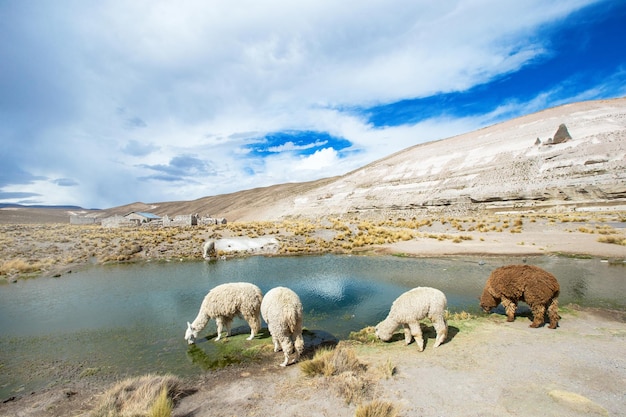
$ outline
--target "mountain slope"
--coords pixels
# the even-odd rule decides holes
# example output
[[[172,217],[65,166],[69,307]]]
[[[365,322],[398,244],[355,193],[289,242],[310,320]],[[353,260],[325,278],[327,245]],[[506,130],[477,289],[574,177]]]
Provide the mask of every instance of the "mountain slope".
[[[304,183],[286,184],[203,198],[188,202],[155,203],[150,205],[138,203],[106,211],[125,214],[130,211],[149,211],[162,215],[198,213],[226,218],[230,221],[243,220],[266,220],[297,216],[311,217],[354,213],[363,216],[414,216],[437,213],[466,214],[476,210],[545,209],[557,206],[572,207],[614,205],[626,207],[626,98],[575,103],[553,108],[451,138],[414,146],[342,176]],[[572,138],[560,144],[547,144],[555,134],[561,124],[565,124]]]
[[[435,212],[462,214],[478,209],[545,208],[557,205],[584,205],[626,204],[626,98],[610,100],[584,102],[558,107],[515,119],[476,131],[447,139],[415,146],[375,162],[326,184],[275,203],[271,210],[254,215],[266,218],[300,215],[312,216],[353,213],[381,216],[396,215],[411,216]],[[547,144],[561,124],[565,124],[572,138],[566,142],[552,145]]]

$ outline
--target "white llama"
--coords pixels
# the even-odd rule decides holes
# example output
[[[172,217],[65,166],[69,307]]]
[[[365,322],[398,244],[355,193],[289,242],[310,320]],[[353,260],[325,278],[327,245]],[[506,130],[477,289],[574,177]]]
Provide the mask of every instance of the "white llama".
[[[251,340],[260,331],[261,323],[260,309],[262,298],[262,291],[255,284],[239,282],[223,284],[214,287],[205,297],[201,305],[199,313],[192,323],[187,322],[187,327],[185,338],[189,344],[194,344],[198,334],[207,324],[210,319],[215,318],[217,326],[217,341],[221,339],[223,327],[225,327],[229,337],[232,322],[236,315],[242,317],[249,325],[251,329],[251,334],[246,340]]]
[[[386,319],[379,323],[376,327],[376,336],[384,341],[389,341],[398,327],[402,325],[404,329],[405,342],[408,346],[414,337],[419,351],[423,351],[424,343],[420,323],[421,320],[428,317],[433,324],[437,334],[434,347],[437,347],[444,342],[447,336],[448,328],[444,315],[447,304],[446,296],[440,290],[428,287],[418,287],[401,294],[393,303]]]
[[[284,367],[290,363],[289,359],[291,352],[295,350],[294,357],[291,363],[297,362],[304,349],[304,341],[302,336],[303,318],[303,307],[299,297],[293,290],[283,287],[276,287],[267,292],[263,299],[261,306],[261,311],[263,318],[267,324],[274,344],[274,352],[282,350],[284,355],[284,361],[279,365]]]

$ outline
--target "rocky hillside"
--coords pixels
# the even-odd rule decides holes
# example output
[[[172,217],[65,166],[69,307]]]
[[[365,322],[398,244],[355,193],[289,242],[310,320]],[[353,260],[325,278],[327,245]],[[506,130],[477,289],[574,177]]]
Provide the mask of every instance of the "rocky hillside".
[[[270,208],[254,216],[266,218],[299,215],[326,215],[340,213],[416,216],[430,212],[444,212],[462,214],[475,210],[546,209],[554,207],[626,206],[626,99],[576,103],[547,110],[458,136],[409,148],[310,190],[277,200]]]
[[[336,215],[352,215],[378,217],[410,217],[433,214],[463,215],[478,211],[581,209],[597,209],[610,208],[626,211],[626,98],[575,103],[550,109],[508,121],[473,132],[442,140],[414,146],[342,176],[304,183],[284,184],[187,201],[148,204],[135,203],[90,214],[102,217],[134,211],[148,211],[159,215],[198,214],[225,218],[230,221],[245,220],[272,220],[286,217]]]

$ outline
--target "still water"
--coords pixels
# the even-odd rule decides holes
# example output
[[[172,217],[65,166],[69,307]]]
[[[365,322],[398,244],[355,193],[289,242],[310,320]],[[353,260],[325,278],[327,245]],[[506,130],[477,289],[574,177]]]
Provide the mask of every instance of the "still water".
[[[491,270],[503,265],[522,262],[522,258],[411,258],[364,256],[328,256],[310,257],[255,257],[213,262],[152,263],[90,267],[56,278],[38,278],[0,286],[0,400],[23,390],[37,389],[60,381],[49,381],[48,368],[55,367],[55,375],[94,374],[134,375],[152,372],[186,375],[202,372],[193,356],[199,354],[208,357],[216,353],[212,342],[199,343],[193,353],[183,339],[186,322],[194,320],[204,296],[211,288],[221,283],[243,281],[255,283],[264,293],[276,286],[287,286],[298,293],[304,305],[306,329],[325,331],[340,339],[367,326],[374,325],[385,317],[393,300],[404,291],[417,286],[432,286],[440,289],[448,296],[448,310],[480,313],[477,299]],[[597,259],[572,259],[547,256],[527,258],[527,262],[540,266],[556,275],[561,285],[560,304],[576,303],[580,305],[626,309],[626,267],[607,263]],[[212,320],[199,337],[214,333],[216,323]],[[246,324],[236,320],[233,327]]]

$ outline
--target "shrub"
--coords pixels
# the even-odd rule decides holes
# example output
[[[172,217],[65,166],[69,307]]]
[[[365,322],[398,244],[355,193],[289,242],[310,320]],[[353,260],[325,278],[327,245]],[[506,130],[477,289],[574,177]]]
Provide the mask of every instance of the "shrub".
[[[370,402],[370,403],[358,406],[355,413],[355,417],[395,417],[398,415],[398,411],[394,405],[390,402],[377,400]]]
[[[30,263],[23,259],[19,258],[4,262],[0,267],[0,275],[5,275],[17,273],[24,273],[33,272],[39,270],[38,266]]]
[[[181,382],[176,376],[170,375],[161,376],[155,375],[145,375],[140,377],[130,378],[117,383],[102,396],[99,403],[90,415],[94,417],[123,417],[128,416],[169,417],[175,399],[182,395]]]
[[[312,359],[300,363],[300,368],[306,376],[322,376],[328,379],[334,386],[347,403],[356,402],[368,395],[371,383],[364,374],[368,367],[361,363],[356,356],[354,350],[346,346],[340,342],[334,350],[326,348],[318,350]]]
[[[615,244],[619,245],[626,246],[626,239],[624,236],[618,235],[610,235],[608,236],[602,236],[598,238],[598,242],[604,243]]]

